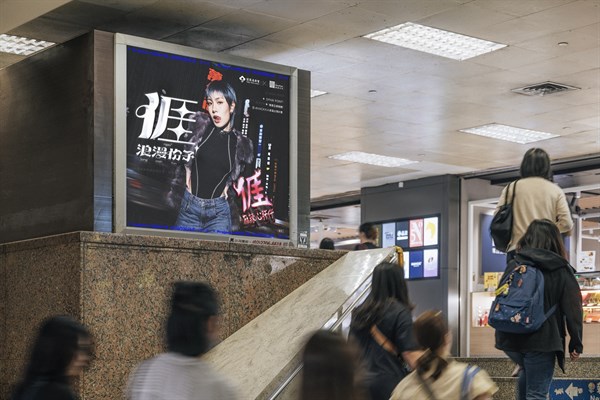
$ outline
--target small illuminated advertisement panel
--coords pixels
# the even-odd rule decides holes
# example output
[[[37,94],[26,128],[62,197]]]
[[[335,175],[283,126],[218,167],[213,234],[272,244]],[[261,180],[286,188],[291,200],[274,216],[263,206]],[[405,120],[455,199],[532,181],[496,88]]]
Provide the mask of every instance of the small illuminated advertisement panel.
[[[375,224],[379,233],[379,243],[382,247],[395,246],[403,247],[405,275],[406,279],[426,279],[439,278],[440,274],[439,255],[439,224],[440,216],[431,216],[410,218],[392,221],[386,221]]]

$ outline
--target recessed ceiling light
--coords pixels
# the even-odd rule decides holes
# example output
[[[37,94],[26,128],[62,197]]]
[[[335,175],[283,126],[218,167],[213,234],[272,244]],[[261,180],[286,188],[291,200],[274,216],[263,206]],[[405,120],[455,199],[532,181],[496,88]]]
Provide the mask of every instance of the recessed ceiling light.
[[[22,55],[29,55],[44,49],[55,44],[52,42],[43,41],[22,37],[4,34],[0,34],[0,52]]]
[[[328,94],[328,92],[317,90],[315,90],[311,89],[311,93],[310,97],[313,98],[327,94]]]
[[[467,129],[461,129],[460,132],[468,133],[506,141],[524,144],[540,141],[560,136],[555,134],[520,128],[495,123]]]
[[[449,58],[457,60],[464,60],[497,50],[507,46],[507,45],[480,39],[413,23],[408,22],[393,27],[384,29],[364,36],[363,37],[387,43]]]
[[[398,167],[416,163],[417,161],[375,154],[355,151],[343,153],[329,156],[328,158],[339,160],[386,167]]]

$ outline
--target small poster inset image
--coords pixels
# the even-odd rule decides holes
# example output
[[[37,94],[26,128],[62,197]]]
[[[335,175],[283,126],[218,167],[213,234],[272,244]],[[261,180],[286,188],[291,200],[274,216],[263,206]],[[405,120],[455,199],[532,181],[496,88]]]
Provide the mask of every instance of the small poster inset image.
[[[414,220],[410,220],[410,232],[409,245],[411,248],[416,247],[420,247],[424,246],[423,219],[416,219]]]
[[[423,237],[424,246],[430,246],[438,244],[438,217],[432,217],[430,218],[425,218],[424,221],[424,239]]]
[[[408,221],[402,221],[400,222],[396,222],[396,245],[401,247],[404,249],[408,247],[409,243],[409,225]]]
[[[395,226],[396,224],[392,222],[393,223],[388,223],[382,224],[381,235],[381,247],[387,247],[396,245],[395,236],[396,231]]]
[[[404,266],[404,277],[405,279],[409,279],[410,277],[409,273],[410,269],[410,252],[406,251],[403,252]]]
[[[424,278],[424,273],[423,260],[424,254],[422,250],[412,251],[411,250],[409,258],[409,267],[410,265],[409,278],[412,279]]]
[[[423,269],[423,277],[427,278],[432,277],[438,277],[438,249],[427,249],[429,250],[424,250],[423,255],[424,268]]]

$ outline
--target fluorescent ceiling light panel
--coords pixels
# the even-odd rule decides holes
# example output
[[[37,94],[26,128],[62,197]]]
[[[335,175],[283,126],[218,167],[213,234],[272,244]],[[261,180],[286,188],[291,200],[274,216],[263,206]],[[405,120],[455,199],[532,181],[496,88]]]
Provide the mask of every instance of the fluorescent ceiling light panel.
[[[555,134],[520,128],[495,123],[467,129],[461,129],[460,132],[468,133],[506,141],[524,144],[540,141],[560,136]]]
[[[317,90],[315,90],[311,89],[311,93],[310,97],[313,98],[327,94],[328,94],[328,92]]]
[[[329,156],[328,158],[339,160],[386,167],[398,167],[416,163],[417,161],[374,154],[356,151],[348,152]]]
[[[464,35],[438,29],[413,23],[408,22],[396,26],[378,31],[364,36],[366,38],[375,40],[432,54],[457,60],[464,60],[497,50],[507,46],[507,45],[484,40]]]
[[[22,37],[15,36],[4,34],[0,34],[0,52],[22,55],[29,55],[35,53],[55,44],[52,42],[43,41]]]

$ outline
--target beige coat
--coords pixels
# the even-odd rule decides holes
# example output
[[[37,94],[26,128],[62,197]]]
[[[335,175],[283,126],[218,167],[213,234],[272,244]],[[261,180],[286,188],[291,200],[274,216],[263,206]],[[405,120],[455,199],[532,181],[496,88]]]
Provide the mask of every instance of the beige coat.
[[[569,232],[573,227],[573,223],[569,207],[562,189],[555,184],[543,178],[537,177],[527,177],[519,180],[516,184],[516,190],[513,208],[513,220],[512,237],[507,251],[514,250],[519,240],[521,239],[531,222],[536,219],[548,219],[555,222],[560,232],[563,233]],[[502,191],[495,213],[497,213],[500,207],[505,204],[505,197],[508,185]],[[510,202],[512,197],[514,185],[510,185],[507,201]]]

